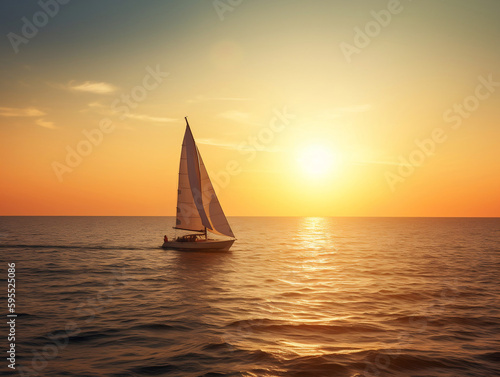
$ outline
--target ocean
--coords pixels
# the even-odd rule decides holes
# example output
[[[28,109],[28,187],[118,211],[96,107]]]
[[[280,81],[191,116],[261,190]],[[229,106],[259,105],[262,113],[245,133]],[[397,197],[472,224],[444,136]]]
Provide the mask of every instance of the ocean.
[[[0,305],[7,315],[8,263],[15,263],[15,371],[11,370],[4,356],[0,366],[0,375],[45,376],[269,376],[324,377],[419,376],[500,376],[500,218],[347,218],[229,217],[237,240],[229,252],[180,252],[160,249],[164,234],[173,235],[174,217],[0,217],[0,248],[2,291]],[[5,316],[2,328],[2,353],[10,355]]]

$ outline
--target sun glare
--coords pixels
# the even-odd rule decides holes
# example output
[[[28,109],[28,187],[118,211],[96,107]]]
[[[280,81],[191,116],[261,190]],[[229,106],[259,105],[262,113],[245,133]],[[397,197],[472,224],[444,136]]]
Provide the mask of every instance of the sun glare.
[[[318,145],[312,145],[301,150],[299,155],[298,160],[304,173],[312,177],[320,177],[331,173],[338,164],[338,158],[331,150],[324,146]]]

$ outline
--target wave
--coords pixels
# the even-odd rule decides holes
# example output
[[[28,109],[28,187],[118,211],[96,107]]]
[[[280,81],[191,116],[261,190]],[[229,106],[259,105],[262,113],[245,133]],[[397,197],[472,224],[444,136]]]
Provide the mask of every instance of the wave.
[[[300,377],[334,376],[343,377],[365,375],[408,375],[420,371],[450,372],[463,369],[467,370],[486,371],[480,364],[465,358],[449,357],[434,357],[422,354],[415,354],[410,350],[397,354],[388,350],[375,350],[363,351],[347,354],[332,353],[320,355],[299,356],[284,358],[262,350],[247,350],[239,349],[226,342],[206,344],[200,352],[188,352],[169,358],[162,363],[132,368],[131,371],[140,375],[160,375],[187,370],[194,363],[199,367],[203,366],[207,370],[215,369],[202,376],[294,376]],[[246,374],[231,372],[229,365],[236,363],[238,367],[246,369]],[[225,360],[227,369],[223,371],[219,370],[221,360]],[[250,365],[251,369],[243,368]]]
[[[75,329],[72,333],[67,330],[59,329],[46,334],[34,337],[27,342],[33,347],[41,347],[50,344],[56,344],[60,345],[84,343],[100,340],[101,342],[105,339],[113,339],[115,342],[117,336],[120,332],[120,330],[112,329],[97,331],[77,332]]]
[[[373,293],[374,299],[385,299],[383,300],[394,299],[404,301],[414,302],[416,301],[428,299],[432,297],[430,294],[423,292],[414,292],[400,293],[396,293],[390,290],[382,289],[377,292]]]
[[[86,245],[54,245],[32,244],[1,244],[0,248],[21,248],[44,249],[71,249],[94,250],[144,250],[142,251],[150,250],[154,250],[161,249],[161,246],[148,248],[142,247],[118,246],[108,246]]]
[[[482,354],[476,356],[476,358],[480,359],[494,363],[500,364],[500,352],[491,352]]]
[[[127,371],[139,376],[162,375],[168,375],[172,374],[176,376],[187,375],[193,375],[210,377],[221,376],[269,376],[266,372],[273,368],[257,368],[252,370],[253,374],[243,374],[240,372],[242,365],[248,365],[255,368],[256,364],[272,365],[276,365],[280,362],[275,356],[268,352],[260,350],[239,350],[226,343],[212,343],[205,345],[200,352],[187,352],[172,356],[167,359],[152,361],[150,365],[142,365],[131,368]],[[224,365],[221,363],[222,359],[228,363]],[[198,372],[202,370],[206,371],[203,375]],[[197,375],[192,373],[198,371]]]
[[[150,324],[145,324],[134,326],[128,329],[135,330],[141,330],[162,331],[187,331],[191,330],[191,328],[186,326],[178,325],[172,325],[157,323],[154,323]]]
[[[165,363],[167,364],[159,364],[155,365],[147,366],[136,367],[131,369],[130,372],[148,376],[149,375],[163,375],[167,373],[171,373],[180,370],[180,368],[172,364],[171,364]]]
[[[366,369],[379,369],[386,372],[423,370],[427,369],[438,370],[440,369],[445,370],[480,370],[482,365],[466,358],[452,357],[434,357],[428,356],[419,351],[414,351],[414,353],[410,350],[400,353],[394,350],[381,350],[377,351],[371,350],[358,353],[363,356],[363,361],[369,367]]]
[[[355,324],[351,323],[339,324],[320,324],[298,323],[288,322],[266,319],[253,319],[249,320],[241,320],[233,322],[226,327],[235,327],[237,331],[246,332],[256,331],[269,332],[276,332],[280,333],[285,332],[310,332],[314,334],[331,334],[381,332],[386,330],[384,328],[371,324]]]
[[[477,327],[484,328],[495,326],[500,326],[500,321],[497,317],[479,316],[474,317],[444,316],[440,316],[438,317],[421,315],[423,316],[401,316],[385,322],[394,322],[404,324],[421,323],[425,321],[426,325],[439,327],[450,326],[451,324],[455,324],[463,326]]]

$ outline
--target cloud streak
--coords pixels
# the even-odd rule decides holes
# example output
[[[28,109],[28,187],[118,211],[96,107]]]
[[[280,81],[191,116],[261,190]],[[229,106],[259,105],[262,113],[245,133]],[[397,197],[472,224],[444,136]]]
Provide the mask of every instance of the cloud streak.
[[[219,147],[230,150],[240,150],[240,149],[239,145],[231,143],[224,142],[213,139],[197,139],[196,142],[198,144],[214,146]]]
[[[128,114],[125,116],[129,119],[133,119],[135,120],[144,121],[158,123],[168,123],[178,121],[178,119],[165,117],[159,117],[151,116],[143,114]]]
[[[229,150],[243,152],[254,149],[259,151],[270,152],[278,152],[282,150],[275,146],[261,146],[257,148],[250,146],[245,142],[240,142],[242,143],[237,144],[226,142],[221,141],[213,139],[197,139],[196,142],[197,144],[214,146]]]
[[[99,102],[92,102],[87,104],[87,108],[81,111],[83,112],[90,111],[94,111],[102,115],[109,116],[113,116],[122,115],[123,119],[127,119],[147,122],[160,123],[168,123],[180,121],[176,118],[165,117],[146,115],[148,114],[130,113],[124,115],[118,112],[112,110],[110,107],[106,106]]]
[[[45,128],[51,129],[55,129],[57,128],[54,124],[53,122],[44,120],[45,119],[38,119],[34,122],[38,125]]]
[[[115,92],[118,88],[113,85],[109,83],[103,82],[98,82],[86,81],[82,83],[77,83],[72,81],[68,84],[67,88],[72,91],[81,92],[85,92],[99,94],[109,94]]]
[[[16,108],[4,107],[0,107],[0,116],[7,117],[37,117],[41,116],[46,115],[44,112],[38,109],[32,107],[24,108]]]
[[[218,117],[226,119],[244,123],[249,123],[250,121],[251,115],[248,113],[243,112],[236,110],[229,110],[219,114]]]
[[[5,117],[40,117],[46,115],[46,113],[34,107],[18,108],[4,107],[0,107],[0,116]],[[41,118],[36,120],[35,119],[35,124],[42,127],[50,129],[57,129],[53,122]]]
[[[190,99],[186,102],[190,103],[194,103],[208,101],[250,101],[254,100],[250,98],[234,97],[211,97],[201,96],[197,96],[193,99]]]

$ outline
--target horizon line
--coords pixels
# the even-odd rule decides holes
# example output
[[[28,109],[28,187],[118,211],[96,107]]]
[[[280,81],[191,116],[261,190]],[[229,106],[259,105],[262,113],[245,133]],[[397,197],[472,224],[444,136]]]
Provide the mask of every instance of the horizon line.
[[[500,216],[338,216],[330,215],[326,216],[304,215],[229,215],[226,217],[247,217],[264,218],[262,217],[271,218],[487,218],[498,219]],[[0,215],[0,217],[177,217],[174,215]]]

